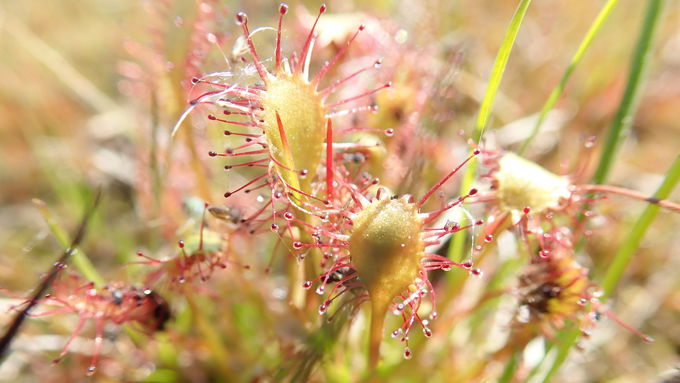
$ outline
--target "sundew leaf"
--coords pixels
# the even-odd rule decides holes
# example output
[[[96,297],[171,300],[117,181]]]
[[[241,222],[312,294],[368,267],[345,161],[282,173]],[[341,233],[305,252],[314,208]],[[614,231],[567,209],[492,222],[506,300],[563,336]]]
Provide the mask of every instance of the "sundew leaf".
[[[623,274],[649,227],[658,213],[661,206],[656,204],[650,203],[640,216],[614,257],[608,268],[601,286],[604,291],[603,300],[609,297],[620,280]],[[544,382],[548,381],[568,356],[570,348],[575,344],[579,337],[581,331],[577,328],[566,330],[561,333],[562,345],[558,350],[557,358],[543,381]],[[664,180],[655,193],[653,199],[661,200],[668,198],[671,193],[680,181],[680,157],[678,155],[668,171]]]

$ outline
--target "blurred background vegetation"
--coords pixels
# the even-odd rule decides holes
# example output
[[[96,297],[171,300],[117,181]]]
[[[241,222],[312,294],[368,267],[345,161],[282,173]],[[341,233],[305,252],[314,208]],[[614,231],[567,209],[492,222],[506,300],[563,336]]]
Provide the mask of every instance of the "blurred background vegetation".
[[[166,1],[162,15],[149,12],[153,2],[118,0],[4,1],[0,2],[0,234],[0,286],[19,293],[31,289],[61,249],[32,200],[43,199],[63,228],[74,228],[81,211],[99,184],[105,189],[103,201],[89,230],[83,249],[106,280],[134,280],[140,270],[120,265],[133,259],[138,249],[157,250],[173,246],[187,225],[179,218],[169,225],[167,217],[192,216],[191,196],[206,198],[195,175],[186,175],[186,163],[173,171],[154,163],[155,140],[164,140],[186,105],[178,77],[159,78],[159,72],[143,54],[163,56],[167,65],[186,68],[193,43],[185,26],[199,12],[194,1]],[[584,351],[574,352],[554,382],[651,382],[678,363],[680,343],[679,217],[663,211],[652,225],[616,293],[611,308],[619,317],[657,339],[649,345],[609,322],[602,323]],[[158,369],[144,365],[137,373],[123,373],[110,366],[94,379],[166,381],[201,381],[215,375],[234,381],[263,381],[286,360],[286,349],[273,346],[272,338],[305,338],[305,330],[266,294],[276,294],[277,279],[230,268],[208,287],[221,298],[198,297],[199,304],[211,306],[198,316],[230,318],[228,323],[217,323],[228,362],[210,361],[216,350],[191,337],[188,324],[201,319],[179,315],[174,326],[178,334],[165,336],[145,355]],[[431,123],[454,137],[461,128],[469,134],[497,51],[517,3],[509,0],[329,1],[330,13],[361,12],[402,28],[412,48],[436,56],[445,93],[438,107],[447,117]],[[558,174],[579,155],[585,138],[596,135],[600,144],[620,101],[646,1],[621,0],[596,37],[528,156]],[[516,149],[533,125],[524,119],[539,111],[605,1],[533,1],[523,23],[500,89],[490,127],[501,147]],[[632,130],[618,154],[609,183],[652,194],[680,149],[680,3],[670,1],[663,10]],[[0,367],[2,381],[75,381],[85,379],[83,365],[67,360],[52,368],[49,362],[73,327],[72,322],[34,321],[23,334],[21,360]],[[433,381],[495,381],[494,375],[466,379],[459,364],[483,360],[486,337],[460,343],[454,339],[462,330],[454,323],[428,340],[457,359],[427,354],[391,367],[385,374],[394,381],[416,381],[426,376]],[[614,198],[597,209],[608,217],[589,246],[593,279],[599,282],[611,258],[645,204]],[[232,21],[235,11],[248,10],[252,25],[274,25],[278,1],[215,1],[214,18],[206,25],[225,35],[228,46],[239,33]],[[356,359],[337,350],[313,380],[357,380],[351,365]],[[157,98],[135,90],[121,73],[131,74],[129,62],[144,62],[138,69],[154,83]],[[136,358],[131,343],[110,352],[126,366]],[[179,191],[159,201],[153,197],[154,181]],[[224,188],[208,164],[203,166],[215,197]],[[402,346],[386,338],[383,348],[398,359]],[[184,138],[175,146],[162,146],[179,158],[187,148]],[[290,2],[293,15],[302,7],[315,11],[317,2]],[[342,348],[348,353],[357,348],[355,335]],[[45,341],[44,347],[28,348],[31,337]],[[8,319],[9,298],[2,305],[2,323]],[[491,314],[480,326],[499,326]],[[45,334],[62,334],[55,342],[38,337]],[[140,42],[145,49],[129,49],[130,42]],[[208,366],[205,372],[190,368],[201,363]],[[461,54],[459,64],[452,63],[454,54]],[[220,70],[216,65],[201,71]],[[679,201],[677,192],[669,199]]]

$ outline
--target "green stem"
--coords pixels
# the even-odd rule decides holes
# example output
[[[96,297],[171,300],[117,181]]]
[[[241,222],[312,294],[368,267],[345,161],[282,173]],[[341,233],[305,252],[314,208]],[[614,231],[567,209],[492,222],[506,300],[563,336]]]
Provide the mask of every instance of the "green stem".
[[[537,135],[541,128],[548,114],[554,107],[562,93],[575,68],[581,61],[585,53],[590,46],[594,38],[598,33],[604,23],[610,15],[612,10],[619,0],[609,0],[602,8],[600,12],[590,27],[575,53],[556,87],[552,91],[550,95],[540,111],[538,118],[530,135],[524,142],[518,152],[519,155],[523,155]]]
[[[645,14],[642,28],[634,52],[625,92],[611,126],[600,159],[599,163],[593,178],[593,182],[599,184],[604,183],[608,175],[620,144],[629,132],[633,121],[633,117],[639,100],[640,89],[643,75],[649,61],[650,49],[653,38],[660,16],[664,0],[650,0]]]
[[[369,345],[368,362],[369,370],[375,370],[380,360],[380,346],[382,342],[385,318],[387,312],[388,306],[384,304],[377,304],[372,300],[371,320],[369,336]]]
[[[522,22],[524,17],[532,0],[521,0],[511,20],[502,43],[497,54],[491,73],[485,94],[481,103],[472,137],[475,142],[479,143],[490,118],[496,96],[511,52]],[[458,235],[453,237],[452,241],[448,254],[449,258],[460,261],[463,257],[464,247],[466,240],[465,236]],[[470,188],[474,179],[476,171],[476,160],[472,159],[469,163],[464,174],[460,189],[462,194],[467,192]]]

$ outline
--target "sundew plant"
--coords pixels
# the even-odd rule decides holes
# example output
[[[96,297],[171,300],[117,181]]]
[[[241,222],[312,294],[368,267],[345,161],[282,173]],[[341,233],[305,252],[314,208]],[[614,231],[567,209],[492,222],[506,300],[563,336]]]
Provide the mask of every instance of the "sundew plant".
[[[67,1],[58,2],[6,2],[0,5],[1,83],[0,188],[0,381],[205,382],[669,382],[678,380],[679,312],[680,195],[673,191],[680,180],[680,4],[662,1],[392,1],[360,2],[175,0]]]

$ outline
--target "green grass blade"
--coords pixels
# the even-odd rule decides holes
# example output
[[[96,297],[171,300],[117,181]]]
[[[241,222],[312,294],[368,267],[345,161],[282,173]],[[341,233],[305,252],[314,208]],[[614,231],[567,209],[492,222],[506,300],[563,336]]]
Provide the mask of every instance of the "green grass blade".
[[[537,364],[533,367],[529,373],[523,381],[524,383],[531,382],[535,382],[534,377],[538,375],[544,368],[551,359],[551,355],[554,354],[554,350],[555,346],[554,342],[546,338],[544,341],[545,346],[544,353],[542,360]]]
[[[611,14],[611,12],[619,0],[609,0],[602,8],[598,15],[590,27],[575,53],[556,87],[552,91],[539,113],[538,118],[529,137],[523,143],[518,152],[519,155],[523,155],[537,135],[541,128],[548,114],[554,107],[562,93],[574,70],[581,61],[586,52],[590,46],[594,38],[599,32],[602,26]]]
[[[528,8],[532,0],[521,0],[511,20],[502,43],[497,54],[491,73],[485,94],[481,103],[477,117],[472,137],[477,144],[481,139],[492,112],[493,106],[508,60],[521,25]],[[466,239],[463,235],[454,236],[448,253],[449,258],[460,261],[463,257],[463,251]],[[461,185],[461,194],[466,193],[471,187],[476,171],[476,162],[473,158],[469,163],[466,169]]]
[[[104,113],[113,110],[117,108],[117,103],[85,76],[74,66],[57,50],[34,33],[17,18],[5,17],[3,14],[2,27],[10,33],[17,41],[22,49],[29,53],[39,62],[47,67],[54,74],[56,79],[60,80],[66,88],[70,90],[85,104],[89,106],[94,110],[100,113]]]
[[[510,383],[514,376],[517,368],[519,355],[518,356],[518,352],[514,352],[511,356],[506,365],[497,383]]]
[[[648,59],[654,32],[657,26],[664,0],[650,0],[648,4],[633,56],[626,87],[616,115],[613,121],[595,174],[592,182],[600,184],[604,182],[609,172],[618,147],[630,128],[635,111],[642,78]],[[552,377],[556,373],[567,358],[572,348],[579,336],[579,328],[571,328],[561,331],[559,336],[560,340],[557,356],[550,368],[544,377],[543,382],[549,382]],[[605,281],[612,288],[618,280],[628,263],[624,258],[628,252],[634,252],[648,225],[631,234],[639,237],[637,242],[625,242],[622,246],[627,248],[621,251],[620,264]],[[677,166],[677,159],[672,167],[664,184],[672,183]],[[654,213],[649,218],[644,212],[639,220],[651,221],[657,212],[653,209]],[[662,184],[661,193],[665,190]],[[648,209],[656,207],[651,205]]]
[[[51,231],[61,246],[67,249],[71,242],[71,238],[65,229],[60,225],[59,221],[56,217],[50,210],[45,202],[34,198],[33,205],[37,208]],[[83,250],[80,247],[71,255],[70,262],[86,279],[93,282],[99,287],[103,286],[105,282]]]
[[[635,49],[625,91],[609,131],[600,159],[599,163],[593,178],[593,182],[599,184],[605,182],[620,144],[629,132],[638,101],[641,82],[649,59],[651,45],[661,12],[664,0],[650,0],[645,14],[642,28]]]
[[[616,254],[605,275],[602,285],[604,292],[603,300],[610,296],[628,265],[643,238],[645,233],[660,210],[660,205],[649,204],[638,219]],[[554,363],[542,382],[548,382],[568,356],[572,346],[576,343],[580,332],[578,328],[565,331],[560,338],[562,342]],[[680,183],[680,157],[678,155],[668,171],[664,180],[654,195],[655,198],[662,199],[666,199],[677,185]]]
[[[497,54],[491,73],[485,94],[483,99],[477,116],[473,138],[475,142],[479,142],[488,123],[496,96],[512,49],[524,17],[532,0],[521,0],[511,20],[502,43]]]
[[[567,358],[573,346],[577,341],[581,333],[578,327],[574,326],[573,327],[562,331],[558,334],[557,349],[557,354],[552,365],[543,378],[541,382],[546,383],[550,382],[555,373],[556,373]]]
[[[606,297],[610,296],[616,286],[643,238],[646,231],[660,210],[660,205],[649,204],[640,216],[614,257],[612,262],[608,268],[603,280],[602,285]],[[662,199],[666,199],[677,185],[680,181],[680,156],[677,156],[667,174],[665,179],[654,195],[655,198]]]

